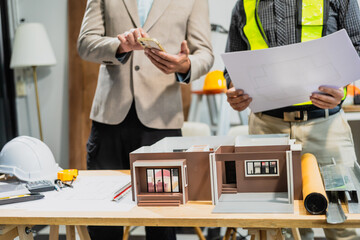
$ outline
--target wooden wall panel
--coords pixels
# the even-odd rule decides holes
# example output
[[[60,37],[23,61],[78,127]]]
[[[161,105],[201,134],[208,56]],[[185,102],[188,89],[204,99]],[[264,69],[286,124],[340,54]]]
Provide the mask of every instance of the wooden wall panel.
[[[84,14],[87,0],[78,0],[74,1],[68,1],[68,33],[69,55],[69,168],[86,169],[86,143],[90,133],[91,125],[91,121],[89,117],[92,101],[96,87],[99,65],[97,64],[84,61],[80,58],[77,52],[77,40],[79,33],[83,16]]]
[[[184,120],[187,121],[189,112],[190,111],[191,99],[191,84],[181,84],[182,99],[183,109],[184,116]]]

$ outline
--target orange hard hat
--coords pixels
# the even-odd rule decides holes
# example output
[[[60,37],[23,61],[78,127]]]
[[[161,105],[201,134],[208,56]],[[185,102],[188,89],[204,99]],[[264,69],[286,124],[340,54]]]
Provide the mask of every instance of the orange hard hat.
[[[349,84],[348,86],[347,84],[347,96],[351,96],[358,95],[360,94],[360,89],[353,84]]]
[[[204,91],[221,90],[225,90],[226,88],[226,81],[223,74],[223,71],[217,70],[215,70],[208,73],[205,78],[203,88]]]

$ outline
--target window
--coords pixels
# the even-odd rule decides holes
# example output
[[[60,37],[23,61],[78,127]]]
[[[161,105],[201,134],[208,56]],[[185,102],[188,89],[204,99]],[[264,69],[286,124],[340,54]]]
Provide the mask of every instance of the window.
[[[147,192],[152,193],[154,192],[159,193],[176,193],[180,192],[179,181],[179,169],[177,168],[149,168],[146,170],[147,178]]]
[[[278,162],[277,158],[272,160],[246,160],[245,163],[245,176],[249,177],[250,176],[279,176],[278,169]]]

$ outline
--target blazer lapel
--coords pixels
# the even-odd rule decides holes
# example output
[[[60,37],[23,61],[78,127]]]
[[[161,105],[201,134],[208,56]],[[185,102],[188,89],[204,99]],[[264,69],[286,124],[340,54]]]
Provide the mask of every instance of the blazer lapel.
[[[144,24],[143,29],[147,32],[161,16],[168,6],[170,4],[171,0],[153,0],[153,3],[150,11],[146,20]]]
[[[130,16],[136,28],[139,27],[141,27],[139,17],[138,15],[137,2],[136,0],[123,0],[123,1]]]

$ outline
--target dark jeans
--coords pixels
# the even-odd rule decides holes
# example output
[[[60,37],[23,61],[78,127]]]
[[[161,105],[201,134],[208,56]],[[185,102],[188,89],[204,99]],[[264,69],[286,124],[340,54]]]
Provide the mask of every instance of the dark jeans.
[[[144,126],[140,121],[137,116],[134,103],[133,103],[129,112],[124,121],[116,125],[109,125],[93,121],[91,132],[87,145],[87,166],[89,170],[120,169],[130,169],[129,158],[129,153],[142,146],[147,146],[151,145],[165,137],[172,136],[181,136],[181,129],[154,129]],[[123,232],[123,227],[113,226],[88,226],[90,236],[92,240],[122,240]],[[176,238],[175,228],[171,227],[146,227],[146,239],[149,240],[172,240]]]

